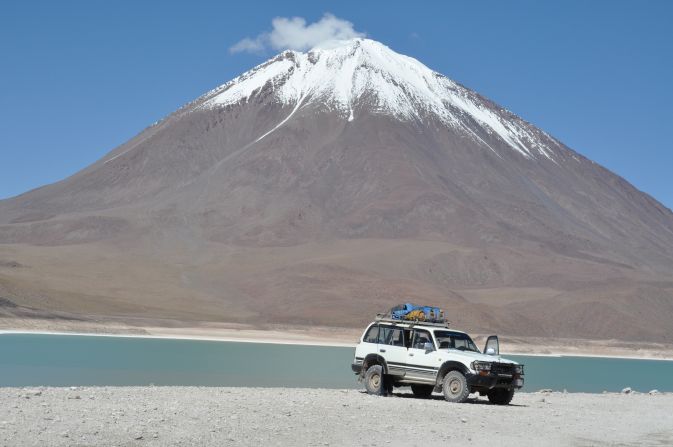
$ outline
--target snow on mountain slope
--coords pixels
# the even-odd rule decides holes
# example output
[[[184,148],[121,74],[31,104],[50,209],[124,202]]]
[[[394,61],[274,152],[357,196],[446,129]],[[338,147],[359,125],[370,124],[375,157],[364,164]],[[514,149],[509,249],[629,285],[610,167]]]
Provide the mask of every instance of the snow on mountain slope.
[[[316,103],[337,111],[349,122],[357,118],[357,108],[367,101],[368,112],[390,114],[405,120],[420,120],[433,117],[488,145],[470,128],[469,117],[490,135],[494,134],[526,158],[535,158],[537,154],[553,160],[553,149],[526,123],[507,111],[486,102],[473,92],[427,67],[413,58],[396,53],[381,43],[366,39],[352,39],[313,49],[306,53],[291,51],[284,52],[207,94],[201,108],[214,108],[248,101],[268,85],[277,101],[289,105]]]

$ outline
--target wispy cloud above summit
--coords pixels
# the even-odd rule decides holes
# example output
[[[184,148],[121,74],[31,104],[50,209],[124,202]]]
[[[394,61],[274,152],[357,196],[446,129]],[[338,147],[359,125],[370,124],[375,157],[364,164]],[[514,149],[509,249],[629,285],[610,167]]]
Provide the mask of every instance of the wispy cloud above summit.
[[[289,49],[296,50],[305,50],[333,40],[343,40],[366,36],[363,32],[356,31],[352,22],[337,17],[327,12],[320,20],[309,24],[301,17],[277,17],[272,20],[272,31],[264,32],[253,38],[247,37],[230,47],[229,51],[233,53],[248,52],[257,53],[266,49],[281,50]]]

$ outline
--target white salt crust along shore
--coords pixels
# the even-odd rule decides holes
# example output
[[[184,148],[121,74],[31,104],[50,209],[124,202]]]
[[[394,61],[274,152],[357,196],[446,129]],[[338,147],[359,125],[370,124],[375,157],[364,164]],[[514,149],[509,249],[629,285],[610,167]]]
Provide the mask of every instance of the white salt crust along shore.
[[[437,446],[441,445],[508,446],[673,445],[673,394],[593,394],[517,393],[511,406],[494,406],[482,398],[463,404],[449,404],[438,395],[431,399],[417,399],[406,393],[397,393],[392,397],[373,397],[356,390],[288,389],[281,388],[124,387],[80,388],[0,388],[0,446],[257,446],[261,445],[352,446]]]

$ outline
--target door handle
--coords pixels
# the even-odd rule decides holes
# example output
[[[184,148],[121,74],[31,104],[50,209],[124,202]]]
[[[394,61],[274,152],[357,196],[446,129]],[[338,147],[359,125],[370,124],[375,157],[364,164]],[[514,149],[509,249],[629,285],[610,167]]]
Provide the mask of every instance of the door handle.
[[[387,351],[384,349],[380,349],[380,352],[384,353]]]

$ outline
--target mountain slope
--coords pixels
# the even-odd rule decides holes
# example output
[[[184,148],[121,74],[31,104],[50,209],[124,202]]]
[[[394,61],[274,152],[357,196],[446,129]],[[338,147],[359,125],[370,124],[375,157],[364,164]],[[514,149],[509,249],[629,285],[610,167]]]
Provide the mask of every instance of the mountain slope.
[[[342,325],[358,325],[376,311],[407,298],[446,305],[454,321],[477,330],[500,330],[511,334],[595,337],[673,341],[673,330],[666,321],[673,313],[673,213],[658,202],[510,112],[432,70],[371,40],[357,39],[302,53],[287,51],[192,102],[79,173],[61,182],[0,202],[0,259],[27,267],[0,270],[0,284],[13,301],[35,309],[62,310],[73,314],[163,317],[176,319]],[[82,271],[82,277],[69,282],[60,279],[70,271]],[[62,271],[45,261],[67,258]]]

